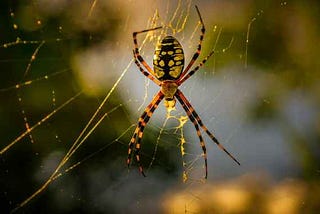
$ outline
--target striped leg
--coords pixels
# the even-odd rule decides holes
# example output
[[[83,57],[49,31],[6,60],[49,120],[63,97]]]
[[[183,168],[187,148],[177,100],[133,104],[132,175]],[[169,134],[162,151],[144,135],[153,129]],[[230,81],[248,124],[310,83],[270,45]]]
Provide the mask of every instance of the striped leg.
[[[201,26],[202,24],[200,38],[197,49],[193,56],[191,60],[184,71],[182,72],[181,77],[182,77],[187,73],[198,57],[200,55],[201,51],[201,47],[202,43],[205,33],[205,27],[199,10],[197,6],[195,6],[200,20]]]
[[[140,54],[139,51],[139,47],[137,41],[137,34],[143,33],[156,30],[161,28],[163,27],[158,27],[150,29],[149,29],[136,32],[133,33],[133,40],[135,48],[134,51],[136,57],[151,74],[153,74],[153,70],[151,68],[146,62]]]
[[[189,78],[204,65],[208,59],[214,52],[213,49],[196,67],[187,74],[179,79],[177,84],[180,85]]]
[[[203,151],[203,155],[205,163],[205,178],[207,179],[208,170],[207,167],[207,154],[205,144],[198,124],[197,121],[193,115],[191,110],[189,108],[185,103],[181,97],[177,94],[176,93],[176,97],[182,106],[183,108],[186,112],[189,118],[194,125],[195,128],[200,141],[200,145]]]
[[[149,73],[143,69],[141,65],[137,59],[137,57],[133,49],[134,61],[135,63],[138,67],[141,73],[151,80],[155,83],[160,86],[161,84],[162,83],[153,76]]]
[[[158,95],[156,96],[155,96],[151,103],[148,105],[143,113],[140,117],[138,121],[138,123],[135,130],[133,135],[129,143],[128,153],[127,164],[129,168],[131,161],[132,152],[134,148],[135,143],[136,145],[136,141],[137,135],[138,135],[140,131],[140,127],[143,122],[144,124],[145,118],[146,116],[154,104],[154,102],[158,99],[159,99]]]
[[[203,123],[199,116],[195,111],[188,100],[187,99],[182,92],[178,89],[175,96],[178,98],[179,96],[179,99],[177,99],[181,102],[182,101],[187,107],[188,108],[190,112],[196,120],[197,122],[200,126],[208,135],[217,145],[221,150],[222,150],[232,159],[239,165],[240,165],[239,161],[237,161],[235,157],[228,152],[223,146],[223,145],[219,143],[219,142],[216,138],[207,128]],[[181,99],[181,101],[179,100]]]
[[[139,166],[139,170],[142,175],[145,176],[144,172],[143,171],[142,165],[140,161],[140,155],[141,141],[143,134],[144,128],[151,117],[153,113],[160,103],[164,96],[162,92],[160,90],[159,92],[153,99],[149,105],[148,105],[143,113],[139,119],[138,123],[132,138],[131,139],[129,145],[127,162],[128,168],[131,162],[132,151],[134,150],[134,145],[135,147],[135,154],[137,162]],[[138,137],[137,144],[136,142],[136,138]]]

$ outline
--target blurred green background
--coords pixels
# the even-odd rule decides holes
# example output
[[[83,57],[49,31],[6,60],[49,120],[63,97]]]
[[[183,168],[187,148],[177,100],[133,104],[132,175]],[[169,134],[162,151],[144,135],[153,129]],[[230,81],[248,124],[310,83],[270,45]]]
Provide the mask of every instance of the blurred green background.
[[[0,1],[0,66],[1,70],[0,93],[1,142],[0,146],[0,213],[8,213],[40,188],[49,179],[103,101],[103,105],[88,130],[104,118],[59,171],[63,174],[52,182],[38,195],[17,211],[25,213],[198,213],[318,213],[320,202],[320,100],[319,25],[320,3],[316,1],[212,1],[208,0],[190,1],[110,1],[104,0],[66,1],[37,0],[33,1]],[[147,179],[139,175],[135,162],[128,171],[125,162],[128,144],[139,116],[159,88],[148,82],[132,62],[132,32],[160,25],[165,28],[153,34],[139,36],[138,40],[142,46],[142,53],[151,65],[156,39],[167,34],[174,34],[183,45],[188,60],[197,47],[200,31],[194,4],[199,7],[207,29],[201,59],[214,48],[215,54],[198,73],[188,80],[181,88],[209,129],[213,130],[221,142],[242,164],[239,168],[207,138],[209,174],[208,181],[202,183],[203,163],[196,133],[190,122],[180,129],[175,129],[179,124],[177,119],[171,119],[163,130],[162,125],[166,117],[165,108],[161,104],[145,131],[143,140],[142,161],[147,170]],[[187,184],[182,184],[183,169],[179,141],[182,129],[187,141],[187,152],[197,155],[193,158],[198,164],[187,170],[196,177],[190,177]],[[182,108],[177,105],[176,117],[184,115]],[[156,150],[155,159],[152,166],[147,168]],[[160,141],[157,151],[155,147],[160,133]],[[30,133],[25,133],[28,128],[34,127]]]

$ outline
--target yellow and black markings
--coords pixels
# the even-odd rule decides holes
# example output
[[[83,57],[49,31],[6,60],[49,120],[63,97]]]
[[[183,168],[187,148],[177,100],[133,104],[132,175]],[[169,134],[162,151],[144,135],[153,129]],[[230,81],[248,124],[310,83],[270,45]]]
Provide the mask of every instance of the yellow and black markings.
[[[182,47],[180,43],[174,37],[170,36],[166,36],[157,46],[153,58],[154,72],[156,76],[159,80],[175,80],[179,78],[182,72],[184,65],[184,55]]]

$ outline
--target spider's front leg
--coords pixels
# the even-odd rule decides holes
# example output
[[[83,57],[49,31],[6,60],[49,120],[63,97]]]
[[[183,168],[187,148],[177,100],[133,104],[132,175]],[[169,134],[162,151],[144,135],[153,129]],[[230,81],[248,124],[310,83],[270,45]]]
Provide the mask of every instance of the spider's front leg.
[[[138,121],[138,123],[132,138],[131,139],[129,143],[128,153],[127,164],[129,168],[131,161],[132,151],[135,150],[135,152],[136,160],[139,166],[139,170],[142,175],[145,176],[142,165],[140,159],[140,154],[141,142],[143,134],[144,129],[147,124],[153,113],[156,109],[163,98],[164,96],[163,94],[160,90],[158,93],[153,99],[149,105],[148,105]]]
[[[192,66],[199,56],[201,52],[202,42],[204,38],[205,32],[205,26],[203,21],[199,10],[197,6],[194,7],[196,8],[200,21],[202,27],[201,28],[201,32],[199,41],[197,49],[188,65],[187,66],[186,68],[181,75],[182,78],[188,71]]]
[[[137,66],[142,74],[151,80],[156,84],[159,86],[161,85],[161,83],[158,79],[157,80],[154,76],[143,69],[137,58],[137,56],[134,50],[133,51],[134,61]]]
[[[143,33],[156,30],[162,28],[161,26],[159,27],[158,27],[150,29],[134,32],[133,33],[133,40],[135,48],[134,51],[135,56],[143,66],[147,69],[150,74],[153,74],[153,70],[151,68],[143,58],[140,54],[139,49],[138,43],[137,40],[137,34]]]
[[[209,58],[214,52],[214,50],[212,50],[196,67],[184,76],[181,76],[181,77],[177,82],[178,85],[180,85],[184,82],[189,78],[203,66]]]

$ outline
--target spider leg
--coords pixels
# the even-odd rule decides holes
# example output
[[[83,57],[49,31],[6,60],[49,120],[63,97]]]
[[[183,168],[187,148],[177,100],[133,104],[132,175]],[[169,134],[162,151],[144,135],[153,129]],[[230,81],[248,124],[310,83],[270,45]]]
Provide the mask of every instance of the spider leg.
[[[144,129],[149,120],[163,98],[164,96],[163,94],[160,90],[158,93],[153,99],[149,105],[148,105],[138,121],[138,123],[134,133],[130,141],[129,145],[127,162],[128,168],[130,165],[132,152],[134,149],[134,145],[135,147],[135,154],[137,162],[139,166],[139,170],[142,175],[145,176],[142,165],[140,161],[140,155],[141,141],[143,134]],[[137,136],[138,138],[137,142],[136,140]]]
[[[136,138],[140,131],[141,123],[143,123],[145,120],[146,116],[154,104],[154,102],[160,97],[156,96],[152,101],[146,108],[143,113],[140,117],[137,124],[136,128],[132,137],[129,143],[128,153],[127,164],[129,168],[131,161],[132,152],[136,143]]]
[[[202,24],[200,38],[197,49],[193,56],[191,60],[184,71],[182,72],[181,77],[182,77],[187,73],[198,57],[200,55],[202,42],[205,34],[205,28],[204,23],[201,16],[200,12],[197,6],[195,6],[196,9],[200,20],[201,26]]]
[[[204,65],[209,58],[214,52],[214,50],[212,50],[196,67],[187,74],[179,79],[177,84],[180,85],[189,78]]]
[[[190,112],[196,120],[200,126],[208,135],[217,145],[221,150],[222,150],[232,159],[239,165],[240,165],[240,162],[224,148],[224,147],[216,138],[207,128],[203,123],[199,116],[195,111],[188,100],[187,99],[182,92],[178,89],[175,96],[176,96],[180,103],[182,102],[183,103],[187,106]]]
[[[187,114],[192,123],[193,123],[200,141],[200,145],[203,151],[203,155],[205,163],[205,179],[207,179],[208,170],[207,163],[207,156],[206,147],[202,136],[201,133],[199,126],[197,121],[193,115],[192,112],[186,104],[179,95],[179,94],[176,93],[175,97],[177,98],[180,103]]]
[[[152,75],[143,69],[141,65],[137,59],[137,57],[134,50],[133,49],[134,61],[135,63],[138,67],[141,73],[151,80],[155,83],[160,86],[161,84],[162,83],[158,80]]]
[[[143,58],[140,54],[139,51],[139,49],[137,41],[137,34],[143,33],[156,30],[161,28],[163,27],[157,27],[155,28],[150,29],[134,32],[133,33],[133,40],[135,48],[134,51],[136,57],[148,71],[152,74],[153,74],[153,70],[151,68]]]

